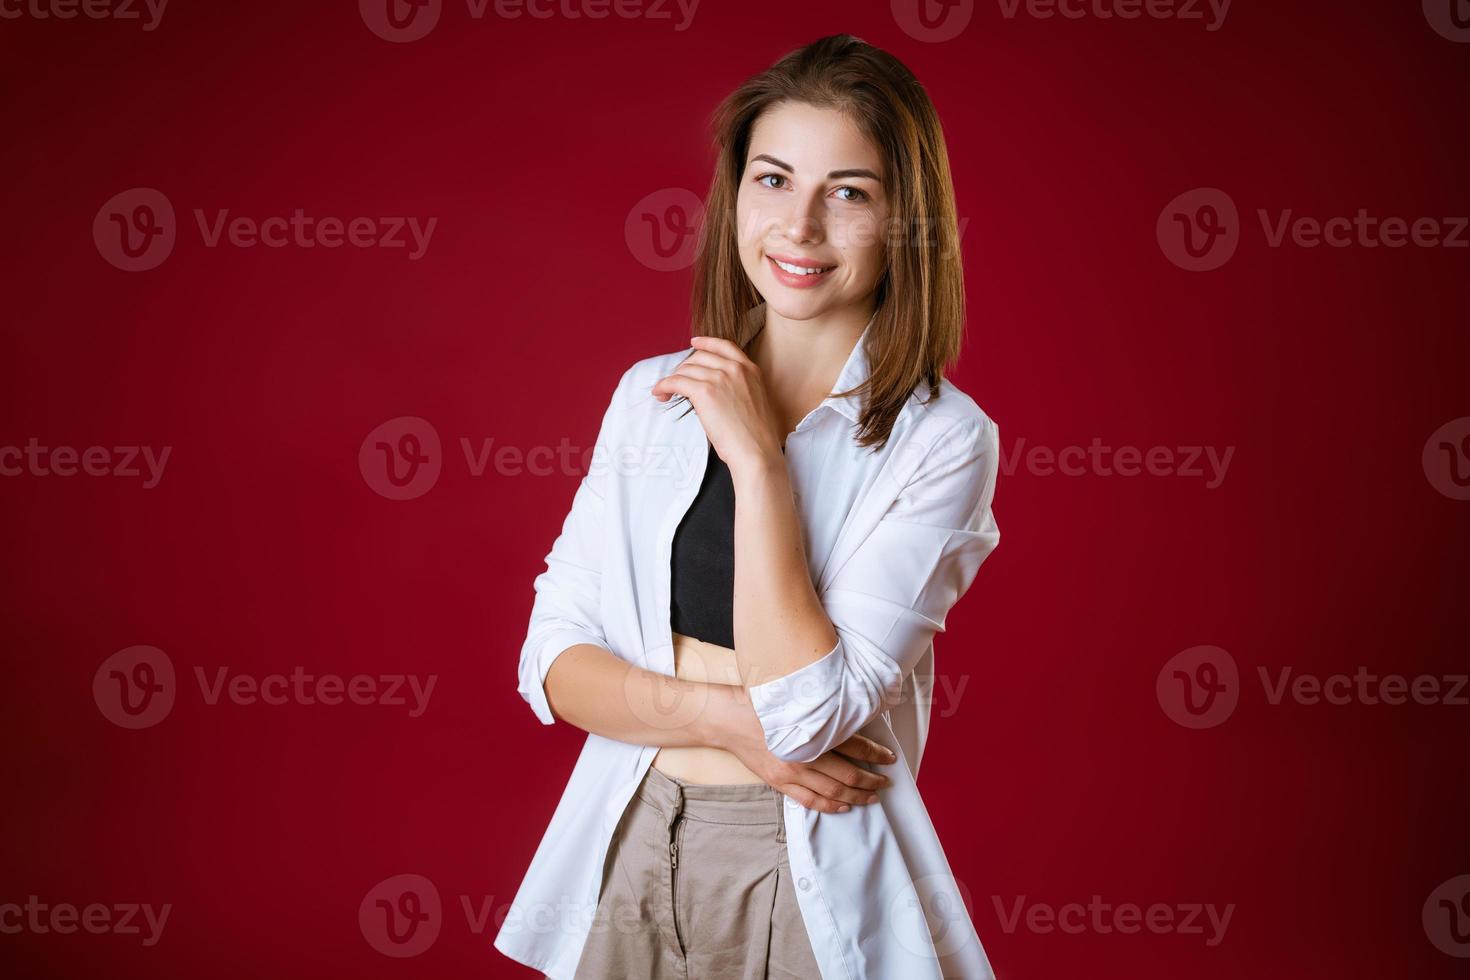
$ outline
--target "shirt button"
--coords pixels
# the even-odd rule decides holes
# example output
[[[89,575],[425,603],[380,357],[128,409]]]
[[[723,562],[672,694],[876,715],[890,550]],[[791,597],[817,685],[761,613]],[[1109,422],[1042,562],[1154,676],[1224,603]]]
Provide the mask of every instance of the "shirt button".
[[[798,887],[803,891],[807,891],[810,887],[810,883],[809,879],[805,877],[801,877],[798,881]]]

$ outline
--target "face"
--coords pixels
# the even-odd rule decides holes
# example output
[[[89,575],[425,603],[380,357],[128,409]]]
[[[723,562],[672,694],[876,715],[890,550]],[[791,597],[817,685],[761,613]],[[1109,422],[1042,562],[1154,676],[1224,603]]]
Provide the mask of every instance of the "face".
[[[737,198],[737,234],[743,268],[771,311],[791,320],[808,320],[851,309],[866,317],[873,307],[873,295],[885,269],[886,251],[882,233],[890,210],[883,186],[885,175],[881,153],[846,115],[836,110],[795,103],[779,103],[766,110],[754,124]]]

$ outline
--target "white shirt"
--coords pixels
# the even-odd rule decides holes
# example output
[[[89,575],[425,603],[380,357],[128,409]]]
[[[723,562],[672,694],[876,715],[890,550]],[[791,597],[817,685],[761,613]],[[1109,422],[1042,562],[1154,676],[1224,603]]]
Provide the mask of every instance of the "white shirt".
[[[786,761],[810,762],[858,732],[896,751],[899,762],[873,767],[894,781],[878,800],[835,815],[809,810],[788,798],[784,808],[789,861],[803,920],[824,980],[987,980],[994,976],[915,783],[926,739],[934,680],[934,635],[1000,538],[991,510],[998,466],[998,429],[969,396],[944,380],[939,396],[925,405],[926,388],[918,385],[899,413],[886,446],[876,453],[858,446],[859,397],[828,397],[787,436],[785,457],[803,528],[812,581],[839,638],[830,653],[795,672],[748,689],[771,752]],[[672,537],[698,492],[710,448],[702,424],[686,402],[658,402],[649,389],[690,353],[686,349],[638,361],[623,374],[604,416],[591,463],[535,586],[535,601],[519,664],[519,691],[543,724],[555,723],[542,684],[555,657],[574,644],[595,644],[644,669],[674,675],[670,605]],[[494,944],[502,953],[557,980],[572,980],[597,907],[604,863],[615,827],[658,750],[590,734]],[[845,363],[833,391],[846,391],[869,375],[864,345],[872,320]]]

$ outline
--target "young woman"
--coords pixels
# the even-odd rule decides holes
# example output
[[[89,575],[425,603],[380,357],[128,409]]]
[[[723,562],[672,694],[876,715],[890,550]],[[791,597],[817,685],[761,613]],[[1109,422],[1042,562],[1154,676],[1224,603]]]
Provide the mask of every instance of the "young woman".
[[[945,143],[932,103],[909,71],[891,55],[846,35],[819,39],[744,83],[715,117],[719,152],[695,272],[692,349],[640,360],[623,374],[604,416],[595,455],[541,574],[520,665],[520,692],[546,725],[562,718],[590,735],[494,945],[555,980],[866,980],[993,976],[916,786],[934,677],[933,637],[1000,537],[991,510],[997,467],[997,426],[941,373],[958,356],[963,330],[962,263]]]

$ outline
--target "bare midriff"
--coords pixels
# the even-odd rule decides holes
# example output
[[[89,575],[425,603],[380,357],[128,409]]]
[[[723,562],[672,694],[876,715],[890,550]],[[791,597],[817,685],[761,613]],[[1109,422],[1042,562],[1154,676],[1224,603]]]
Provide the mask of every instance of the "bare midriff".
[[[712,784],[743,784],[764,782],[728,751],[711,746],[662,747],[652,760],[652,766],[664,774],[677,777],[691,783]],[[709,683],[742,685],[735,650],[674,632],[673,637],[675,677],[685,680]]]

